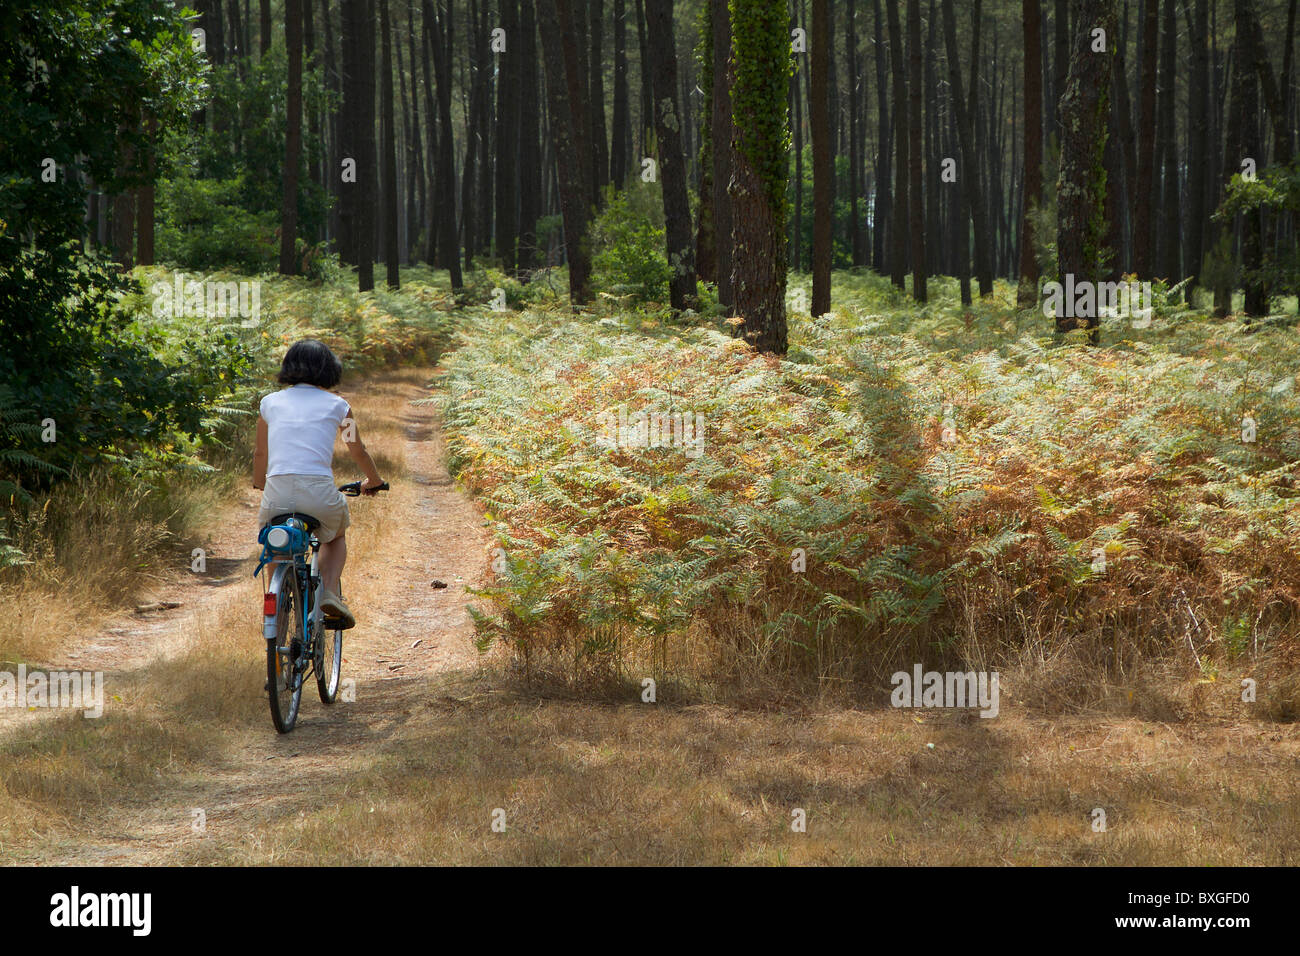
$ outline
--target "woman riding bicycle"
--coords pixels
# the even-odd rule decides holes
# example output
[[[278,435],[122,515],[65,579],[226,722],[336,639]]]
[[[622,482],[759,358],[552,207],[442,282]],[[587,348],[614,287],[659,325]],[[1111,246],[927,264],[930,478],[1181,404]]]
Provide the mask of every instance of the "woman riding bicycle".
[[[345,532],[351,521],[346,500],[335,485],[332,464],[335,439],[339,432],[351,457],[364,473],[361,493],[372,494],[384,483],[362,441],[349,402],[332,392],[341,378],[342,364],[325,344],[310,338],[295,343],[284,357],[277,381],[286,387],[261,399],[257,426],[253,487],[263,491],[259,514],[259,527],[264,527],[277,515],[293,512],[309,515],[321,522],[315,533],[320,542],[321,610],[336,629],[354,628],[356,620],[340,595],[340,580],[347,554]]]

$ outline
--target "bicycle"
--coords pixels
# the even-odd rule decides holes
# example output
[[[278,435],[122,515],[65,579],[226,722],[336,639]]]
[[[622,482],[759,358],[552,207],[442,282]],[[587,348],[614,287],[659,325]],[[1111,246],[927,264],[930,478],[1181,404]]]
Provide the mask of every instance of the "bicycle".
[[[314,674],[321,703],[327,706],[336,701],[341,679],[343,629],[330,628],[316,599],[321,582],[318,567],[319,541],[314,533],[321,522],[309,514],[291,512],[275,516],[258,534],[262,552],[254,577],[270,564],[263,606],[263,636],[266,641],[268,694],[273,725],[280,734],[293,730],[299,713],[303,684]],[[354,498],[362,493],[360,480],[339,486],[341,492]],[[390,489],[386,481],[368,494]]]

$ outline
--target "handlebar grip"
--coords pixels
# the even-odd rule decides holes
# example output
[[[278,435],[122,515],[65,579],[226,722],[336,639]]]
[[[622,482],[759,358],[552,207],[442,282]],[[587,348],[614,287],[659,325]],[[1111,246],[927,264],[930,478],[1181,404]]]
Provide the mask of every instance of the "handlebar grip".
[[[338,490],[348,496],[356,497],[362,494],[361,487],[361,481],[358,480],[339,486]],[[373,489],[373,493],[390,490],[390,484],[386,481]]]

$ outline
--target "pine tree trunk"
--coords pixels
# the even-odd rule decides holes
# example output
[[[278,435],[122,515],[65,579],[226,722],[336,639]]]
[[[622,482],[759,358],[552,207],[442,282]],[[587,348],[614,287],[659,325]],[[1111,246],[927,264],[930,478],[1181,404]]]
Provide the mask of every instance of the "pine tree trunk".
[[[860,79],[858,61],[855,0],[848,0],[846,16],[846,43],[849,96],[849,155],[850,239],[853,266],[864,266],[867,261],[867,251],[863,234],[859,204],[863,161],[861,144],[859,138],[861,130],[860,104],[861,98],[859,91]]]
[[[1071,52],[1070,47],[1069,12],[1070,0],[1055,0],[1055,9],[1053,19],[1054,38],[1053,77],[1053,99],[1051,104],[1049,134],[1056,136],[1058,143],[1062,140],[1061,121],[1062,111],[1060,102],[1065,92]]]
[[[712,8],[713,49],[711,133],[714,236],[718,300],[725,307],[730,307],[734,300],[732,280],[733,258],[733,207],[730,190],[734,166],[731,91],[732,80],[730,16],[727,0],[708,0]]]
[[[264,56],[269,52],[272,42],[273,27],[270,0],[260,0],[260,40],[259,55]]]
[[[1145,4],[1141,24],[1140,76],[1138,132],[1138,164],[1134,200],[1134,225],[1133,229],[1134,271],[1142,279],[1150,278],[1153,270],[1154,242],[1152,215],[1156,171],[1155,134],[1158,50],[1158,0],[1141,0]]]
[[[609,182],[610,154],[607,138],[605,107],[603,39],[604,31],[604,0],[586,0],[590,18],[589,24],[588,69],[589,82],[587,90],[589,113],[588,125],[592,142],[594,182],[598,206],[603,205],[605,188]]]
[[[588,217],[590,190],[584,178],[588,164],[581,159],[580,120],[585,108],[581,100],[581,84],[567,0],[537,0],[538,24],[541,37],[547,89],[549,126],[559,184],[565,246],[569,269],[570,301],[575,306],[589,301],[590,254],[585,241]]]
[[[814,209],[813,213],[812,288],[811,315],[819,316],[829,312],[831,307],[830,281],[832,246],[832,175],[830,113],[828,77],[831,40],[829,24],[829,0],[812,0],[811,45],[811,94],[809,108],[813,154]]]
[[[1253,0],[1246,0],[1245,11],[1251,35],[1250,43],[1256,54],[1255,67],[1264,101],[1264,105],[1273,126],[1274,142],[1274,160],[1277,164],[1285,166],[1290,164],[1292,156],[1291,143],[1293,133],[1288,123],[1284,100],[1285,83],[1280,88],[1273,72],[1271,62],[1268,56]],[[1288,33],[1294,30],[1294,6],[1293,2]],[[1289,65],[1284,68],[1284,75],[1289,69]],[[1287,41],[1288,48],[1291,41],[1289,37]]]
[[[1190,22],[1189,39],[1191,50],[1187,121],[1188,135],[1188,200],[1187,215],[1184,225],[1184,264],[1192,279],[1188,289],[1189,302],[1202,270],[1206,229],[1206,158],[1210,151],[1208,124],[1211,107],[1209,92],[1208,17],[1208,0],[1195,0]]]
[[[626,0],[614,0],[614,79],[610,169],[610,180],[619,190],[625,187],[630,166],[632,145],[629,103],[626,22],[627,17]]]
[[[938,101],[938,85],[936,59],[936,42],[938,23],[936,0],[929,0],[926,22],[926,37],[924,47],[924,94],[925,112],[924,135],[926,210],[925,227],[927,259],[926,274],[940,275],[946,272],[945,245],[942,241],[941,212],[942,195],[941,184],[941,158],[939,154]]]
[[[956,194],[949,210],[949,231],[952,237],[952,254],[959,283],[960,302],[964,306],[972,306],[970,240],[969,207],[965,191],[968,178],[960,172],[954,184]],[[959,93],[950,84],[949,135],[950,155],[957,155],[960,147],[960,135],[957,129],[956,104],[961,101]]]
[[[1075,34],[1067,81],[1060,108],[1061,156],[1057,187],[1058,201],[1057,242],[1059,269],[1062,277],[1073,275],[1075,283],[1082,281],[1096,282],[1103,276],[1106,227],[1104,214],[1105,196],[1105,153],[1110,113],[1111,44],[1116,24],[1115,0],[1074,0],[1075,21],[1081,25]],[[1098,319],[1095,309],[1091,315],[1070,317],[1063,308],[1056,318],[1057,331],[1063,332],[1078,327],[1094,329],[1091,339],[1095,344]],[[1107,39],[1106,52],[1093,52],[1095,29],[1101,29]]]
[[[804,141],[803,134],[804,124],[803,105],[804,99],[800,85],[800,77],[804,69],[804,57],[794,57],[795,67],[790,79],[789,94],[792,106],[790,112],[793,118],[793,144],[795,169],[794,192],[794,213],[791,237],[789,244],[791,252],[791,269],[796,272],[803,271],[802,247],[803,236],[804,178]],[[796,24],[798,19],[792,19],[791,23]]]
[[[895,153],[895,183],[892,226],[892,246],[890,268],[892,284],[901,290],[906,288],[908,240],[909,186],[909,135],[908,126],[909,104],[907,93],[907,69],[905,65],[901,25],[896,4],[886,0],[890,41],[890,57],[893,75],[893,102]]]
[[[1117,261],[1124,272],[1132,272],[1132,251],[1131,232],[1133,224],[1129,212],[1132,208],[1137,174],[1137,153],[1136,134],[1133,122],[1133,104],[1130,96],[1126,60],[1127,43],[1122,36],[1113,61],[1112,80],[1114,91],[1114,108],[1112,112],[1112,120],[1117,128],[1120,150],[1124,201],[1121,208],[1122,226],[1121,230],[1122,243],[1114,248]],[[1123,35],[1127,36],[1127,20]]]
[[[452,290],[458,293],[464,286],[457,236],[455,158],[451,107],[452,91],[452,74],[451,51],[454,38],[454,19],[450,2],[442,13],[435,11],[433,0],[421,0],[424,26],[433,55],[440,131],[437,141],[438,149],[435,201],[429,204],[429,237],[437,236],[436,249],[431,257],[438,267],[448,268]]]
[[[417,227],[416,184],[420,177],[416,171],[416,160],[411,128],[412,124],[410,108],[411,104],[407,97],[406,80],[408,73],[404,63],[401,24],[394,27],[393,56],[397,80],[394,112],[400,124],[400,136],[397,142],[399,177],[398,201],[401,212],[398,237],[400,263],[411,265],[410,250]],[[410,75],[414,94],[414,65],[412,61]]]
[[[364,5],[361,58],[362,67],[362,110],[360,114],[360,158],[358,162],[358,180],[363,187],[359,224],[358,279],[359,291],[368,291],[374,288],[374,264],[377,244],[376,215],[378,204],[378,156],[374,120],[376,60],[375,26],[376,12],[374,0],[369,0]]]
[[[322,166],[322,156],[324,143],[321,128],[321,113],[305,104],[308,140],[318,151],[308,159],[308,173],[313,185],[319,189],[325,185],[325,170]],[[320,64],[320,58],[317,46],[314,21],[314,0],[301,0],[303,17],[303,42],[304,70],[308,73],[313,73]],[[317,227],[313,240],[319,242],[325,239],[323,220]]]
[[[672,14],[672,0],[646,0],[647,32],[650,56],[653,64],[653,89],[655,104],[656,136],[659,148],[659,168],[665,217],[668,261],[672,271],[670,282],[670,299],[672,307],[679,310],[695,306],[696,282],[690,212],[682,147],[682,130],[684,121],[677,90],[677,62]]]
[[[716,283],[717,279],[712,150],[712,132],[711,127],[713,86],[712,82],[713,62],[713,6],[711,0],[704,0],[699,18],[700,35],[698,49],[701,72],[699,85],[703,93],[699,163],[701,174],[695,244],[695,263],[697,276],[702,281]]]
[[[1108,281],[1117,282],[1122,279],[1122,273],[1119,250],[1123,247],[1122,186],[1122,159],[1118,135],[1107,135],[1104,158],[1106,181],[1104,213],[1107,230],[1106,237],[1106,247],[1109,256],[1104,265],[1103,274]],[[1109,117],[1112,129],[1118,128],[1116,104],[1112,101]],[[1112,84],[1115,72],[1114,64],[1119,58],[1115,56],[1112,60]]]
[[[519,163],[519,197],[518,252],[520,278],[525,278],[528,270],[536,269],[542,260],[537,246],[536,225],[542,209],[543,166],[539,143],[540,107],[536,19],[533,0],[520,0],[520,44]]]
[[[403,81],[400,85],[403,121],[406,142],[407,218],[408,230],[403,250],[406,263],[412,266],[418,259],[418,240],[425,218],[423,214],[426,202],[425,185],[427,181],[423,137],[420,127],[419,104],[420,100],[417,80],[415,36],[416,32],[414,0],[407,0],[407,28],[410,100],[406,98],[407,83]],[[400,41],[397,48],[397,61],[399,78],[406,75],[402,62]]]
[[[461,189],[459,237],[465,269],[472,270],[477,249],[476,230],[478,211],[477,204],[478,198],[477,181],[479,149],[478,140],[482,134],[478,124],[481,118],[480,97],[482,71],[478,24],[479,20],[477,0],[468,0],[466,34],[469,39],[469,77],[462,85],[462,91],[468,90],[468,105],[465,122],[464,156],[461,166]],[[456,0],[448,0],[453,7]]]
[[[1179,156],[1176,137],[1176,107],[1175,86],[1177,21],[1174,0],[1165,0],[1163,36],[1160,51],[1160,88],[1158,98],[1158,132],[1163,169],[1159,194],[1162,208],[1161,217],[1161,230],[1157,247],[1159,271],[1171,287],[1182,279],[1180,248],[1182,194],[1179,179]]]
[[[243,77],[243,67],[240,61],[247,53],[238,0],[229,0],[229,20],[231,28],[230,43],[228,47],[229,60],[235,63],[237,74]]]
[[[973,130],[972,110],[977,101],[975,97],[966,97],[961,72],[953,0],[943,0],[944,37],[950,74],[949,81],[953,93],[954,109],[962,160],[958,175],[969,212],[975,239],[975,260],[980,296],[987,297],[993,293],[992,247],[989,239],[986,208],[979,173],[978,149]],[[979,58],[979,50],[975,49],[972,56],[972,80],[979,81],[975,67]],[[979,13],[977,0],[975,13]]]
[[[872,248],[872,269],[878,274],[885,274],[888,247],[886,239],[892,214],[892,154],[891,129],[887,84],[888,80],[888,49],[881,11],[881,0],[873,0],[874,16],[874,30],[873,41],[876,78],[877,122],[877,137],[875,201],[873,205]]]
[[[732,275],[735,314],[743,320],[737,331],[758,350],[783,355],[788,347],[785,305],[787,252],[785,213],[788,163],[787,82],[791,61],[786,0],[749,0],[731,7],[732,63],[732,102],[735,115],[747,117],[747,121],[733,125],[733,172],[732,181],[734,257]]]
[[[1211,178],[1214,185],[1214,199],[1208,208],[1216,208],[1231,177],[1241,172],[1240,161],[1244,154],[1243,127],[1243,113],[1246,95],[1242,88],[1248,83],[1253,87],[1253,78],[1248,66],[1243,67],[1245,37],[1240,32],[1234,37],[1223,72],[1222,82],[1225,86],[1222,96],[1228,98],[1226,109],[1220,110],[1222,131],[1223,161],[1219,176]],[[1226,317],[1231,311],[1234,282],[1227,277],[1228,262],[1220,260],[1220,277],[1214,288],[1214,316],[1220,318]],[[1219,257],[1226,256],[1235,262],[1234,245],[1238,222],[1230,221],[1222,224],[1217,234],[1218,244],[1212,251]]]
[[[468,17],[468,33],[471,38],[469,60],[469,104],[465,134],[465,152],[462,166],[459,240],[462,248],[465,270],[472,269],[477,246],[475,233],[477,192],[476,181],[480,151],[478,141],[482,133],[478,125],[481,119],[480,98],[482,94],[481,75],[483,71],[478,25],[478,8],[476,0],[469,0]],[[448,0],[450,12],[455,0]]]
[[[507,35],[507,52],[497,61],[501,77],[497,92],[497,106],[495,216],[496,254],[505,273],[513,276],[517,269],[517,226],[516,219],[517,183],[520,171],[518,151],[519,111],[519,98],[522,79],[521,70],[518,0],[500,0],[501,24]]]
[[[1298,124],[1295,112],[1296,102],[1294,83],[1294,59],[1297,13],[1300,2],[1296,0],[1290,0],[1288,7],[1287,26],[1284,40],[1281,85],[1282,103],[1287,133],[1285,144],[1287,155],[1293,154],[1295,147],[1295,131]]]
[[[281,213],[281,236],[279,256],[279,273],[285,275],[297,275],[296,241],[298,217],[298,183],[301,148],[302,102],[302,0],[285,0],[285,28],[287,53],[286,135],[283,174],[283,189]]]
[[[590,101],[590,47],[589,0],[566,0],[570,27],[564,35],[565,50],[572,44],[576,74],[574,102],[582,104],[581,114],[575,120],[579,159],[584,163],[583,180],[587,190],[587,203],[592,210],[599,208],[600,196],[596,171],[596,150],[592,125],[593,119]]]
[[[361,198],[363,193],[360,116],[370,114],[368,109],[363,112],[363,97],[361,52],[367,6],[366,0],[342,0],[340,26],[342,103],[338,155],[334,175],[338,177],[339,214],[337,235],[340,260],[345,264],[359,266]]]
[[[327,191],[335,196],[335,200],[330,209],[325,226],[326,238],[334,241],[341,260],[347,262],[343,252],[340,226],[341,208],[344,201],[340,182],[342,157],[341,146],[344,125],[346,121],[346,101],[339,108],[328,113],[328,147],[325,151],[324,179]],[[341,97],[342,81],[339,63],[336,53],[331,11],[327,0],[322,0],[322,19],[325,32],[325,89],[335,97]]]
[[[420,220],[424,235],[423,260],[433,268],[437,265],[438,240],[434,208],[439,195],[438,168],[440,149],[438,131],[438,101],[434,93],[431,64],[435,58],[435,51],[430,39],[433,34],[429,22],[430,17],[422,1],[420,9],[420,32],[418,44],[415,35],[411,37],[412,49],[421,51],[418,57],[421,64],[421,84],[425,109],[424,167],[423,197]],[[413,52],[412,63],[417,58]]]
[[[489,50],[491,37],[490,12],[491,0],[480,0],[477,31],[474,42],[480,53],[480,72],[475,75],[478,86],[477,102],[478,115],[472,126],[478,133],[471,141],[477,148],[477,194],[475,202],[475,251],[477,255],[490,256],[492,247],[494,216],[493,198],[494,182],[492,174],[494,101],[493,96],[496,73]]]
[[[1234,0],[1234,18],[1238,39],[1238,51],[1234,66],[1234,99],[1239,98],[1233,109],[1240,117],[1240,148],[1235,172],[1240,172],[1240,161],[1249,156],[1262,165],[1263,143],[1259,128],[1259,100],[1256,76],[1258,58],[1265,54],[1257,46],[1253,29],[1250,0]],[[1242,230],[1241,249],[1243,274],[1242,279],[1244,297],[1243,308],[1248,320],[1267,314],[1267,289],[1258,272],[1262,264],[1261,209],[1242,214]]]
[[[224,27],[222,11],[222,0],[207,0],[201,5],[194,5],[201,15],[199,25],[205,30],[206,53],[211,63],[215,66],[224,65],[227,61],[224,38]]]
[[[382,40],[381,85],[381,101],[383,136],[383,191],[381,199],[384,217],[384,256],[386,267],[386,279],[389,289],[400,288],[398,220],[399,202],[397,172],[391,25],[388,5],[390,0],[379,0]]]
[[[1030,307],[1037,302],[1039,274],[1030,208],[1042,200],[1042,150],[1043,138],[1042,121],[1041,22],[1040,0],[1022,0],[1022,16],[1025,62],[1023,218],[1021,222],[1020,279],[1017,298],[1020,308]]]
[[[647,47],[644,0],[635,0],[635,10],[637,25],[640,81],[640,109],[638,146],[640,159],[648,157],[651,151],[650,140],[653,135],[654,118],[652,84],[649,57]],[[634,169],[640,166],[639,160],[632,163]]]

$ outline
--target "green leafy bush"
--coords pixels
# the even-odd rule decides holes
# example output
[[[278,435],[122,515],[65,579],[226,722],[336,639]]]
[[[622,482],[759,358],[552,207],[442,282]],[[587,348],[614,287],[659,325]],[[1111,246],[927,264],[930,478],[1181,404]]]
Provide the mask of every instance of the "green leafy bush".
[[[229,180],[199,179],[183,173],[174,178],[160,181],[157,192],[158,220],[156,239],[159,259],[186,268],[200,270],[231,268],[250,273],[264,272],[275,268],[278,260],[278,214],[270,211],[254,212],[243,207],[244,175]]]
[[[1229,225],[1238,214],[1261,217],[1267,231],[1261,246],[1261,263],[1257,269],[1243,269],[1236,280],[1251,284],[1260,284],[1269,295],[1287,294],[1300,287],[1300,252],[1294,242],[1279,244],[1269,240],[1269,234],[1277,229],[1283,215],[1300,213],[1300,160],[1287,167],[1274,166],[1264,170],[1255,179],[1244,179],[1241,174],[1234,175],[1228,183],[1224,200],[1213,216],[1215,222]],[[1230,249],[1218,248],[1218,260],[1213,265],[1220,282],[1227,281],[1227,271],[1231,268]]]
[[[638,184],[625,192],[612,192],[605,208],[592,225],[593,266],[596,283],[613,296],[631,296],[642,301],[662,301],[667,297],[672,271],[666,257],[661,206],[657,222],[654,215],[656,190],[648,184]]]

